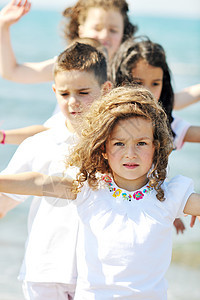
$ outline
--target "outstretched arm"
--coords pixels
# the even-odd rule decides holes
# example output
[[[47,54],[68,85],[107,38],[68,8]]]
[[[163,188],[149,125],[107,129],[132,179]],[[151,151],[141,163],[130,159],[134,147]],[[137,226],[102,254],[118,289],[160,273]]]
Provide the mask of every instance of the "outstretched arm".
[[[72,191],[73,180],[68,178],[54,176],[50,176],[35,172],[24,172],[26,173],[21,173],[13,175],[0,175],[0,193],[8,193],[25,195],[46,196],[60,198],[75,200],[76,196]]]
[[[196,85],[191,86],[184,89],[180,92],[179,93],[175,93],[174,102],[174,109],[177,110],[182,109],[190,105],[199,101],[200,101],[200,84],[196,84]]]
[[[21,83],[36,83],[48,81],[53,81],[53,75],[52,71],[55,58],[39,63],[30,63],[18,64],[15,57],[12,47],[10,36],[10,26],[15,23],[19,21],[25,14],[29,12],[31,5],[29,1],[25,0],[26,1],[17,0],[13,0],[0,11],[0,73],[3,78],[13,81]]]
[[[18,145],[24,141],[27,138],[33,135],[43,131],[48,130],[48,128],[42,125],[33,125],[26,127],[17,129],[9,130],[4,131],[0,130],[0,144],[3,140],[5,144],[14,144]]]
[[[200,126],[190,126],[188,129],[184,138],[184,142],[189,142],[200,143]]]
[[[192,193],[189,197],[184,208],[184,213],[189,215],[196,216],[200,216],[200,194],[196,193]]]

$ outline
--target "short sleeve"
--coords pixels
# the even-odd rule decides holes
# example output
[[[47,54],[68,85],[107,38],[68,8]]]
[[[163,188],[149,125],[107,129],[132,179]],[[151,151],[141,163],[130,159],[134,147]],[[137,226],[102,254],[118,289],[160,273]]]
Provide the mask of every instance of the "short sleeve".
[[[166,203],[170,212],[170,214],[174,219],[180,217],[184,215],[183,211],[187,201],[189,197],[193,192],[194,194],[194,187],[193,180],[184,176],[180,175],[173,177],[168,183],[167,181],[165,188]]]
[[[173,123],[172,121],[171,127],[173,131],[175,134],[174,143],[174,147],[178,150],[180,150],[182,147],[184,143],[184,138],[187,132],[187,131],[191,125],[190,123],[176,116],[172,116],[174,117]]]
[[[85,182],[85,183],[81,189],[81,190],[77,195],[77,197],[75,201],[74,199],[74,204],[78,206],[84,205],[85,202],[89,197],[92,191],[87,182]]]

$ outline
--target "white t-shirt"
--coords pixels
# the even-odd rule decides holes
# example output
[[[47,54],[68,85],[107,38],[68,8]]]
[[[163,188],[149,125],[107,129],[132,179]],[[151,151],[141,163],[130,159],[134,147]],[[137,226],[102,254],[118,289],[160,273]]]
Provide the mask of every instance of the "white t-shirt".
[[[20,272],[19,279],[36,282],[56,282],[70,284],[74,284],[76,280],[76,264],[75,253],[78,225],[75,209],[71,201],[60,199],[44,197],[34,197],[30,210],[28,223],[29,235],[26,245],[26,251],[23,264]],[[35,171],[51,175],[56,174],[61,176],[65,169],[65,161],[69,148],[75,143],[77,138],[68,131],[64,123],[61,125],[40,133],[25,140],[18,148],[7,168],[1,173],[8,174],[13,174],[22,172]],[[18,201],[25,201],[29,196],[6,194],[10,197]],[[68,170],[71,177],[75,176],[75,170]]]
[[[179,150],[183,147],[185,135],[186,135],[187,131],[191,125],[190,123],[184,120],[179,117],[173,115],[174,120],[173,121],[171,124],[171,127],[173,131],[176,135],[174,139],[174,147],[177,149],[175,150]]]
[[[80,221],[77,248],[77,261],[78,275],[75,299],[100,300],[125,299],[162,300],[167,299],[167,284],[164,277],[170,263],[172,247],[172,231],[174,219],[182,215],[185,204],[188,198],[193,191],[193,187],[192,180],[182,176],[177,176],[168,183],[166,181],[163,186],[165,193],[166,201],[160,202],[156,197],[156,192],[153,190],[149,192],[146,186],[140,189],[144,196],[141,200],[141,192],[135,201],[132,196],[131,202],[124,198],[134,194],[118,188],[113,182],[110,193],[109,187],[101,186],[98,191],[93,191],[85,184],[82,190],[73,203],[76,206]],[[145,188],[148,193],[143,193]]]
[[[57,112],[57,113],[50,117],[44,124],[45,127],[50,128],[61,126],[61,123],[62,125],[65,121],[65,118],[63,114],[61,112]]]

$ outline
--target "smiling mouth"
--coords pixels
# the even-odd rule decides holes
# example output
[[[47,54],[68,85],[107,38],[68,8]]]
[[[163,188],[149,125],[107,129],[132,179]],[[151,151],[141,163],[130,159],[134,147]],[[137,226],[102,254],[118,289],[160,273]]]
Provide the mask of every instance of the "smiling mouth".
[[[122,165],[128,169],[134,169],[139,166],[139,164],[129,163],[125,164]]]

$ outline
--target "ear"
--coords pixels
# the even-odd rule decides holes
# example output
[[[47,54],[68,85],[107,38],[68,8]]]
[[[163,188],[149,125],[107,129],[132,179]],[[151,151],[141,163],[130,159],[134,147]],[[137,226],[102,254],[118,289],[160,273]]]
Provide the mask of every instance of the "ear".
[[[107,154],[108,153],[102,153],[103,158],[107,160],[108,159]]]
[[[52,84],[52,88],[55,94],[56,92],[56,88],[55,84],[56,83]]]
[[[83,37],[84,27],[83,29],[84,26],[83,25],[79,25],[78,30],[78,34],[80,38],[86,37],[84,35]]]
[[[111,81],[107,81],[103,84],[102,89],[102,94],[104,95],[108,93],[112,90],[113,86],[113,85]]]

